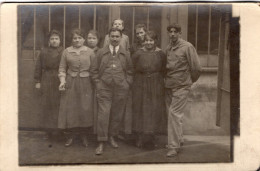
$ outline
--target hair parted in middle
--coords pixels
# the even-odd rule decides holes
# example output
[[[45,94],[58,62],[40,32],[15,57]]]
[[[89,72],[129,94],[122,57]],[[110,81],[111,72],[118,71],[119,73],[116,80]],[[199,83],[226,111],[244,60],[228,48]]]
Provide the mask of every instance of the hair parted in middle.
[[[150,30],[152,31],[147,31],[145,37],[145,39],[146,41],[148,37],[154,40],[156,45],[157,45],[158,39],[157,35],[154,31]]]
[[[74,35],[76,34],[80,36],[85,39],[85,32],[83,30],[76,28],[75,30],[74,28],[71,32],[70,37],[71,35],[71,40],[72,40]]]

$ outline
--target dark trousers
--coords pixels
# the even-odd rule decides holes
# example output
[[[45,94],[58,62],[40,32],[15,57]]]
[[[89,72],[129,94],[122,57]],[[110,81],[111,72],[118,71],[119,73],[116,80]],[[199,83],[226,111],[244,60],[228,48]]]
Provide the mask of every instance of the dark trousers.
[[[108,136],[114,136],[118,135],[121,124],[123,120],[123,116],[127,99],[129,89],[129,85],[125,80],[117,84],[112,81],[112,83],[108,85],[101,81],[99,86],[97,90],[98,112],[97,127],[97,137],[98,141],[106,141],[108,140]]]

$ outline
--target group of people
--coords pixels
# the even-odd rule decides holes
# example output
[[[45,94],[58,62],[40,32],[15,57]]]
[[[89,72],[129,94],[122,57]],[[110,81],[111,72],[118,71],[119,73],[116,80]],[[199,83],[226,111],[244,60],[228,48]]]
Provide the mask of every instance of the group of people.
[[[112,26],[105,38],[103,48],[99,48],[98,45],[100,38],[98,32],[94,30],[89,31],[85,38],[83,30],[75,29],[71,32],[71,40],[72,45],[64,50],[61,46],[62,37],[58,31],[52,30],[49,35],[49,46],[42,50],[37,60],[34,77],[36,82],[35,87],[42,91],[42,108],[43,110],[41,120],[42,127],[47,128],[47,135],[51,136],[53,128],[57,128],[62,129],[65,134],[66,138],[65,146],[70,146],[73,142],[75,136],[80,135],[84,146],[88,147],[87,133],[89,128],[95,126],[96,130],[98,145],[95,151],[96,155],[101,155],[104,151],[106,142],[109,142],[112,147],[118,148],[117,137],[118,137],[125,113],[128,101],[132,100],[132,129],[136,136],[136,146],[141,147],[145,144],[144,136],[148,135],[152,137],[151,141],[155,141],[154,134],[160,128],[158,122],[167,112],[168,120],[168,142],[167,146],[168,150],[167,157],[175,156],[184,142],[182,130],[182,121],[184,113],[184,109],[192,84],[199,79],[201,69],[196,51],[193,45],[181,38],[181,27],[176,23],[168,26],[167,30],[170,40],[170,42],[165,51],[157,47],[158,38],[154,31],[147,31],[145,24],[139,24],[135,26],[136,41],[134,45],[130,46],[129,40],[128,36],[123,33],[124,27],[124,22],[120,18],[113,21]]]

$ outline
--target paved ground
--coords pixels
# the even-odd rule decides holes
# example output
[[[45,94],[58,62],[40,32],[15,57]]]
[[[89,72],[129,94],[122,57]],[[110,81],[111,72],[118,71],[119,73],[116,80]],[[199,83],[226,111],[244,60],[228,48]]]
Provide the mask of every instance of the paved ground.
[[[131,141],[127,143],[123,141],[119,141],[120,148],[114,150],[108,143],[105,147],[104,155],[98,156],[95,155],[95,150],[97,143],[94,136],[89,140],[89,147],[85,149],[82,145],[80,140],[76,140],[71,147],[64,147],[64,138],[60,136],[56,136],[55,140],[51,143],[47,140],[43,140],[44,132],[28,131],[19,131],[19,161],[20,165],[35,165],[58,164],[82,164],[87,163],[89,164],[102,163],[106,164],[117,163],[127,164],[132,163],[175,163],[214,162],[230,162],[230,140],[229,136],[185,136],[185,144],[177,157],[169,158],[166,157],[167,149],[165,148],[166,136],[158,136],[158,147],[154,148],[148,148],[142,149],[135,147]]]

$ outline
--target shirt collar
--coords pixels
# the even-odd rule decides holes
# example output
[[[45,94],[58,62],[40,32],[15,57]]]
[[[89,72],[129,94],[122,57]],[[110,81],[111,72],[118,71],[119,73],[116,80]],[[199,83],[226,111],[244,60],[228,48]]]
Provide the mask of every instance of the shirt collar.
[[[109,48],[112,55],[113,53],[113,47],[110,43]],[[119,45],[115,47],[115,49],[116,53],[117,53],[119,49]]]
[[[179,47],[179,46],[181,42],[181,38],[179,38],[174,45],[171,43],[170,44],[170,49],[173,50],[174,50]]]
[[[80,54],[81,51],[87,51],[88,49],[88,47],[84,46],[83,46],[79,48],[75,48],[72,46],[71,46],[67,48],[68,50],[68,52],[75,52],[76,54]]]

